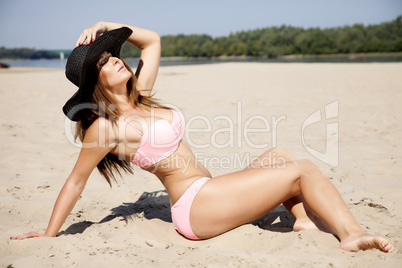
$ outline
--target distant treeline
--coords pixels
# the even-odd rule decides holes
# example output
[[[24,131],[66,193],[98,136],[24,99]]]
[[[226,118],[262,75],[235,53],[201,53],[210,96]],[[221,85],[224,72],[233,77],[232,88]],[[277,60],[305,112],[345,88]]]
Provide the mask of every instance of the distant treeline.
[[[162,43],[162,57],[207,57],[230,56],[275,57],[285,55],[306,55],[383,52],[402,52],[402,16],[398,16],[395,20],[377,25],[364,26],[363,24],[357,24],[350,26],[323,29],[317,28],[311,28],[307,29],[289,26],[273,27],[233,33],[228,36],[212,38],[208,35],[171,35],[161,37]],[[25,48],[19,49],[7,49],[0,46],[0,58],[21,58],[25,59],[58,58],[59,54],[49,51],[40,51]],[[126,43],[122,47],[121,57],[140,57],[140,50]]]
[[[0,58],[11,59],[46,59],[59,58],[60,56],[59,54],[49,51],[24,48],[8,49],[4,47],[0,47]]]
[[[377,25],[373,25],[365,26],[361,24],[327,29],[312,28],[306,29],[290,26],[272,27],[254,30],[238,32],[225,37],[221,37],[213,38],[208,35],[171,35],[162,37],[162,57],[205,57],[228,56],[242,56],[273,57],[292,54],[307,55],[350,53],[393,52],[402,52],[402,16],[398,16],[395,20]],[[122,57],[139,57],[140,51],[132,46],[125,44],[122,49]]]

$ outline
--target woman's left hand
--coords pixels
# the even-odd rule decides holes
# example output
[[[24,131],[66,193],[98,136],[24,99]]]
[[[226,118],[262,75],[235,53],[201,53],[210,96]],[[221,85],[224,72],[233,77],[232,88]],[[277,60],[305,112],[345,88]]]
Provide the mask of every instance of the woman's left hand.
[[[10,237],[10,240],[21,240],[29,238],[42,237],[49,237],[49,236],[45,234],[41,234],[33,231],[28,233],[22,234],[21,234],[18,236],[14,237]]]
[[[94,41],[99,35],[107,31],[106,24],[103,22],[98,22],[96,23],[90,27],[84,30],[78,39],[75,46],[84,45],[82,44],[87,45]]]

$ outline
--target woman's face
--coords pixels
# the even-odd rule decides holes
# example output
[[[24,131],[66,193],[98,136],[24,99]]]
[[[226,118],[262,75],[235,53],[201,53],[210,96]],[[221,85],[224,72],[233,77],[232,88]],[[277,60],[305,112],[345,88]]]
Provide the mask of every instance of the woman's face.
[[[132,74],[125,67],[123,61],[116,57],[113,57],[109,52],[104,52],[99,60],[96,65],[99,72],[98,79],[101,84],[107,89],[111,90],[112,92],[117,90],[122,89],[126,90],[126,85],[127,81],[131,78]]]

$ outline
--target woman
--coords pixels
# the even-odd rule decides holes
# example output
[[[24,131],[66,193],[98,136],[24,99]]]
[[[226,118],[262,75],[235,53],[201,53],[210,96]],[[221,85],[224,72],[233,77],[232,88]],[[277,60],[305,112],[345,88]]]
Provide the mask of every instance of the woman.
[[[282,203],[286,206],[296,219],[294,230],[319,229],[335,233],[340,239],[340,248],[349,251],[376,249],[386,252],[396,251],[394,247],[383,238],[367,234],[358,224],[350,213],[337,190],[310,160],[296,160],[284,149],[274,148],[266,152],[243,170],[211,179],[211,175],[207,169],[198,163],[189,146],[182,138],[184,129],[184,118],[176,111],[160,105],[150,95],[158,72],[160,56],[160,39],[157,33],[137,27],[115,23],[99,22],[83,31],[77,42],[77,46],[69,57],[66,67],[66,75],[79,89],[62,109],[69,119],[77,122],[77,136],[82,140],[83,145],[75,166],[62,189],[57,200],[45,234],[31,232],[11,239],[21,239],[44,236],[56,236],[59,230],[76,203],[93,169],[97,167],[109,183],[120,170],[131,172],[130,162],[156,175],[165,187],[170,197],[173,223],[177,231],[187,238],[195,240],[211,238],[262,216]],[[140,63],[135,75],[119,57],[120,47],[126,40],[142,50]]]

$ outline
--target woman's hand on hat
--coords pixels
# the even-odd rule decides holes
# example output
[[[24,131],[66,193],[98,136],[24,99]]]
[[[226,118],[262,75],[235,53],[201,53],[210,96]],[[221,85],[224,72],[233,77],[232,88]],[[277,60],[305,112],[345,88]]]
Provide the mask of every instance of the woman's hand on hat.
[[[17,235],[19,236],[14,237],[10,237],[10,240],[21,240],[29,238],[42,237],[49,237],[49,236],[45,234],[41,234],[33,231],[28,233]]]
[[[94,41],[99,35],[107,31],[107,30],[106,26],[104,22],[98,22],[86,29],[82,32],[76,43],[76,46],[83,45],[88,45]]]

